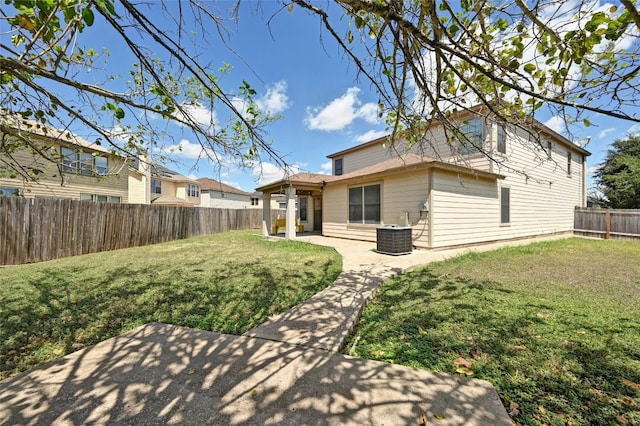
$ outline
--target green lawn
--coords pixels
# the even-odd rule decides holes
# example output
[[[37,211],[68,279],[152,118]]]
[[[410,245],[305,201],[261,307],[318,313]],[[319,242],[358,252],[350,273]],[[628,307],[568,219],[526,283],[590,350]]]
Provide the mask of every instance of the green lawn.
[[[333,282],[341,270],[341,258],[333,249],[292,241],[268,241],[252,232],[231,232],[148,246],[87,255],[34,264],[0,268],[0,380],[79,349],[117,335],[143,324],[154,321],[232,334],[241,334],[308,298]]]
[[[470,254],[405,274],[384,283],[375,300],[370,303],[344,351],[351,355],[448,373],[472,375],[493,383],[515,422],[525,425],[587,425],[640,424],[640,242],[603,241],[574,238],[478,254]]]

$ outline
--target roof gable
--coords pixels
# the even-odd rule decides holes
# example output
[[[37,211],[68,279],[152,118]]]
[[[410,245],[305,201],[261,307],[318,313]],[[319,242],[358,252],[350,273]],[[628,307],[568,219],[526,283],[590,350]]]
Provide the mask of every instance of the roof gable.
[[[195,180],[201,185],[201,190],[209,190],[222,192],[227,193],[232,193],[242,195],[250,196],[250,193],[234,187],[214,179],[208,178],[199,178]]]

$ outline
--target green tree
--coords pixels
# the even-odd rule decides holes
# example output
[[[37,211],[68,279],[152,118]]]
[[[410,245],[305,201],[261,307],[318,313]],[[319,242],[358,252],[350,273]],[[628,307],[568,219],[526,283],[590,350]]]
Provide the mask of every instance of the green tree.
[[[422,123],[431,119],[441,120],[450,138],[461,137],[450,114],[480,104],[489,112],[518,127],[544,108],[572,123],[590,125],[588,113],[596,113],[640,123],[640,117],[631,111],[640,105],[640,17],[637,0],[620,0],[618,6],[591,1],[539,0],[535,2],[491,0],[338,0],[330,3],[305,0],[281,0],[280,14],[299,8],[318,18],[326,34],[318,34],[323,41],[327,33],[354,63],[361,77],[369,81],[380,96],[380,116],[386,118],[391,134],[400,133],[414,143],[428,143]],[[155,114],[192,130],[207,156],[229,155],[252,161],[265,154],[282,164],[282,160],[265,139],[265,128],[273,118],[256,107],[255,92],[246,81],[236,92],[224,91],[219,80],[230,70],[226,64],[201,63],[202,53],[214,49],[214,40],[225,45],[229,38],[225,23],[237,20],[238,6],[219,11],[214,1],[182,0],[155,2],[124,0],[4,0],[0,18],[10,26],[0,41],[0,114],[3,131],[10,131],[11,120],[22,116],[62,130],[79,123],[92,131],[97,141],[110,144],[114,149],[136,153],[161,140],[157,124],[148,120]],[[119,54],[134,57],[129,70],[111,70],[102,46],[85,46],[80,41],[99,22],[117,33],[110,43]],[[229,121],[214,125],[201,124],[191,112],[195,106],[228,113]],[[17,133],[13,142],[0,145],[6,153],[30,144],[30,140]],[[109,73],[105,81],[98,85],[87,76],[93,68],[102,68]],[[149,6],[164,13],[162,22],[146,18]],[[113,135],[114,127],[127,137],[124,144]],[[531,147],[540,143],[533,134]],[[74,97],[63,96],[72,89]],[[320,42],[317,54],[324,54]]]
[[[640,135],[636,134],[625,139],[616,140],[608,151],[605,160],[600,166],[595,175],[596,180],[600,191],[605,197],[604,203],[610,208],[623,209],[640,209]]]

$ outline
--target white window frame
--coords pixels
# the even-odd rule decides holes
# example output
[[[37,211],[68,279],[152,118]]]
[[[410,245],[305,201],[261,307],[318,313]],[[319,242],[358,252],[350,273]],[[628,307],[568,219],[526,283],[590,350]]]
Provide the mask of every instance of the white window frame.
[[[150,184],[150,188],[151,194],[162,194],[162,181],[158,179],[153,179],[152,177]],[[159,192],[155,190],[158,188]]]
[[[188,184],[187,187],[187,196],[189,197],[196,198],[200,197],[200,189],[198,185],[192,184]]]

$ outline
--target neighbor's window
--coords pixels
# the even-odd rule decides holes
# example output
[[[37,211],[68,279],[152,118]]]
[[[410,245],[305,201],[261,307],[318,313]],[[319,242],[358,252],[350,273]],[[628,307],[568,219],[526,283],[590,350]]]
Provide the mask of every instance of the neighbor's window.
[[[548,159],[551,159],[552,157],[552,148],[553,146],[551,141],[547,140],[547,155]]]
[[[187,195],[190,197],[199,197],[200,195],[199,186],[194,184],[188,184],[187,189]]]
[[[502,187],[500,197],[500,202],[501,206],[500,217],[501,224],[510,224],[510,188]]]
[[[259,198],[252,197],[251,200],[251,205],[254,206],[258,206],[259,204]]]
[[[161,194],[162,192],[162,183],[161,181],[156,179],[152,179],[151,182],[151,193],[154,194]]]
[[[466,155],[479,152],[482,147],[484,138],[484,121],[480,117],[462,122],[459,130],[465,137],[460,139],[460,154]]]
[[[80,193],[80,200],[83,201],[104,202],[113,203],[121,203],[123,199],[119,196],[114,196],[95,194],[88,194]]]
[[[343,174],[343,159],[341,158],[339,159],[335,159],[334,162],[334,175],[338,176]]]
[[[572,172],[571,171],[572,156],[571,152],[567,152],[567,176],[569,176],[570,177]]]
[[[65,147],[61,147],[61,159],[62,169],[64,172],[81,174],[87,176],[102,176],[108,174],[108,158],[103,156],[95,155],[91,153],[84,152]]]
[[[300,221],[307,221],[308,219],[307,217],[308,199],[307,197],[302,197],[300,198],[299,199],[299,217]]]
[[[76,173],[78,165],[77,160],[78,155],[76,151],[72,149],[65,147],[61,147],[62,166],[62,170],[65,172]]]
[[[505,123],[500,123],[498,124],[497,135],[497,151],[500,153],[506,153],[506,134]]]
[[[19,188],[12,187],[0,186],[0,196],[18,196],[20,195]]]
[[[381,213],[380,183],[375,185],[363,186],[349,188],[349,223],[362,223],[369,224],[380,223]]]

